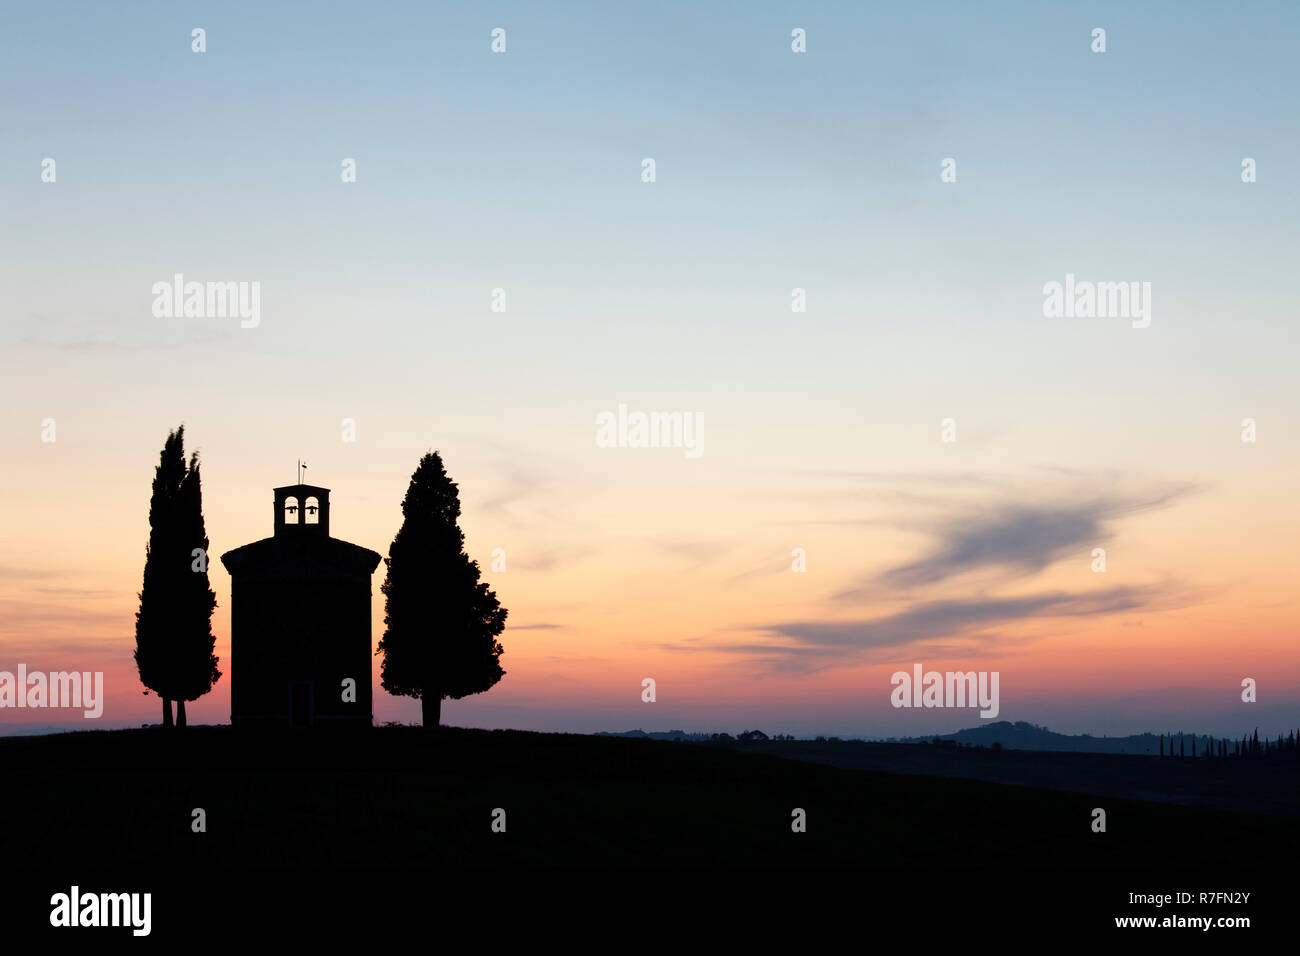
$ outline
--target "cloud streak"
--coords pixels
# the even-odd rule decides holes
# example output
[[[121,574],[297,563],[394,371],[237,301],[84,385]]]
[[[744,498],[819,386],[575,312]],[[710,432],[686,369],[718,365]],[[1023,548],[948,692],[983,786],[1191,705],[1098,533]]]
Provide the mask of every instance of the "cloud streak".
[[[976,514],[945,515],[929,523],[926,529],[935,543],[918,559],[890,568],[875,578],[834,596],[840,600],[860,599],[943,584],[956,577],[986,570],[997,571],[1001,579],[1034,575],[1068,556],[1086,557],[1092,548],[1115,537],[1114,524],[1123,518],[1162,507],[1194,490],[1192,484],[1169,484],[1141,494],[1115,492],[1037,503],[1014,500],[995,501]]]
[[[1079,620],[1185,606],[1191,599],[1181,586],[1167,584],[1133,585],[1080,592],[1054,590],[1006,595],[994,593],[1007,582],[1031,577],[1064,560],[1090,561],[1091,549],[1114,538],[1121,521],[1168,505],[1199,489],[1191,483],[1169,482],[1135,488],[1123,484],[1120,475],[1047,468],[1033,484],[1000,476],[861,473],[842,476],[860,487],[839,493],[855,498],[889,496],[899,490],[926,489],[916,500],[937,505],[940,513],[901,520],[881,516],[875,521],[924,532],[931,542],[915,559],[894,565],[832,596],[840,610],[825,617],[779,621],[754,628],[760,639],[741,643],[692,643],[681,649],[707,650],[744,657],[773,672],[809,673],[835,666],[852,666],[909,654],[995,655],[1021,644],[1042,639],[1052,628],[1026,636],[1025,622]],[[843,605],[886,602],[899,609],[874,616],[845,616]],[[942,489],[947,498],[929,500],[929,489]]]
[[[891,652],[940,640],[959,643],[961,653],[983,653],[1008,643],[1000,628],[1020,621],[1088,618],[1172,606],[1182,603],[1175,587],[1154,585],[1142,587],[1118,587],[1099,592],[1079,593],[1056,591],[1013,597],[983,597],[922,601],[897,612],[869,619],[786,621],[763,626],[759,630],[770,637],[764,642],[715,646],[707,649],[753,657],[778,670],[806,673],[832,666],[887,656],[872,652]]]

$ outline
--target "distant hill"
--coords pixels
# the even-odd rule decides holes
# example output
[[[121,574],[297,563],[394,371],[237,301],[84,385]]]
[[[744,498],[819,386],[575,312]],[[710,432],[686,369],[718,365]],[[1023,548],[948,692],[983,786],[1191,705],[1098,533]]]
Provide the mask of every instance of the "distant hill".
[[[13,736],[31,736],[66,733],[76,730],[85,730],[85,726],[67,726],[41,725],[15,723],[13,724],[0,724],[0,737]]]
[[[1024,721],[999,721],[947,734],[900,738],[832,737],[817,736],[816,741],[858,740],[894,743],[932,744],[936,741],[952,746],[992,747],[996,743],[1002,748],[1012,750],[1118,754],[1142,754],[1159,755],[1161,751],[1161,738],[1159,734],[1146,733],[1116,737],[1064,734]],[[679,730],[652,732],[636,729],[622,732],[597,732],[597,736],[704,742],[733,739],[729,734],[689,733]],[[1173,733],[1164,737],[1165,753],[1177,753],[1181,744],[1190,757],[1194,743],[1196,754],[1203,753],[1206,746],[1223,738],[1206,735]]]
[[[1043,751],[1159,755],[1161,748],[1161,735],[1148,733],[1118,737],[1095,737],[1091,735],[1068,735],[1054,732],[1045,727],[1022,721],[1013,722],[1000,721],[948,734],[906,738],[889,738],[888,742],[911,743],[927,743],[936,740],[953,742],[957,745],[991,747],[995,742],[1005,749]],[[1190,755],[1194,743],[1198,754],[1211,742],[1223,739],[1205,735],[1175,733],[1165,737],[1166,754],[1171,744],[1175,751],[1182,745]]]
[[[621,732],[598,732],[593,736],[633,738],[640,738],[671,741],[675,740],[688,741],[704,741],[710,739],[710,735],[703,733],[690,733],[680,730],[672,730],[665,732],[648,732],[638,729]]]
[[[91,727],[85,721],[67,725],[44,725],[17,723],[0,723],[0,737],[19,737],[74,733],[91,733],[142,728],[146,729],[159,727],[159,724],[113,724],[97,722]],[[213,725],[189,723],[189,726],[217,726]]]

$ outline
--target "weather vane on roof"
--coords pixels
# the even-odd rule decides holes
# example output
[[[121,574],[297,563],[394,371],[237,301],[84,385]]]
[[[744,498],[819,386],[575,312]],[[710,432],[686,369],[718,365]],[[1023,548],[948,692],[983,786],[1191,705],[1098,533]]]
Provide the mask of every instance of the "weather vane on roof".
[[[298,461],[298,484],[302,484],[307,466],[300,458]]]

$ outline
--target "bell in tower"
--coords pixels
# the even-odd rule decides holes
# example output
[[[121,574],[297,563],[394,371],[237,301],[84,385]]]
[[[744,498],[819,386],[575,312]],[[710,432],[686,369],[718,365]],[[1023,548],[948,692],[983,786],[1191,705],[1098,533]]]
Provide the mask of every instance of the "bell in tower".
[[[275,535],[303,533],[312,533],[329,536],[329,489],[303,484],[274,488]]]

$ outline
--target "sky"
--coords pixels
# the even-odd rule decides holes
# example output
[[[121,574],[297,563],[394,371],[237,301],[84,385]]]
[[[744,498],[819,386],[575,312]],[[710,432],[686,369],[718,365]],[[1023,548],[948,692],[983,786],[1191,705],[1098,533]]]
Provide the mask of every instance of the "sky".
[[[213,556],[271,534],[271,494],[304,458],[309,482],[331,488],[332,534],[386,554],[412,470],[434,448],[460,486],[467,548],[508,610],[502,681],[489,692],[442,706],[448,724],[580,732],[634,728],[890,737],[947,732],[981,722],[974,709],[891,707],[891,673],[912,668],[1000,673],[1000,719],[1032,721],[1066,733],[1284,733],[1300,723],[1296,585],[1300,444],[1295,277],[1300,9],[1289,3],[817,4],[128,4],[9,5],[0,10],[0,522],[0,669],[103,671],[105,728],[158,720],[131,661],[153,471],[168,430],[181,423],[202,462],[205,516]],[[259,318],[157,316],[154,284],[186,281],[259,283]],[[620,407],[692,416],[700,448],[601,447],[596,420]],[[1045,317],[1045,285],[1067,279],[1149,288],[1148,316]],[[188,708],[191,724],[228,721],[230,680],[230,578],[211,562],[220,683]],[[0,725],[90,726],[69,710],[0,710]],[[377,689],[375,721],[418,721],[419,703]],[[374,580],[374,642],[383,634],[382,564]],[[1257,702],[1242,702],[1242,679],[1257,681]]]

